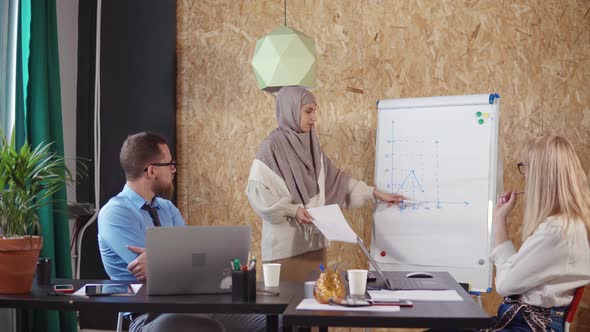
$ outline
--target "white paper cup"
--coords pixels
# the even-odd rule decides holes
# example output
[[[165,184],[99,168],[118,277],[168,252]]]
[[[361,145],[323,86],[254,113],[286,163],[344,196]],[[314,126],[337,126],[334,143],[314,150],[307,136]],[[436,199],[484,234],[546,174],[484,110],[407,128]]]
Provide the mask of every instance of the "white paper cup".
[[[267,263],[263,264],[263,275],[265,287],[277,287],[279,286],[280,276],[280,270],[281,264],[279,263]]]
[[[367,278],[368,270],[354,269],[347,271],[348,275],[350,295],[364,295],[366,291]]]
[[[316,283],[316,281],[306,281],[304,284],[304,297],[305,299],[309,299],[314,298],[314,290]]]

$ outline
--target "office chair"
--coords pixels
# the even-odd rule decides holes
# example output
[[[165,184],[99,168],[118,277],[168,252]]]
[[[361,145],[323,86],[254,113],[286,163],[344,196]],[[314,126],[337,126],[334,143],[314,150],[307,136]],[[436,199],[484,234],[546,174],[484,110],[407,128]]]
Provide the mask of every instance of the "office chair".
[[[124,313],[125,312],[119,312],[118,315],[117,321],[116,332],[122,332],[123,325]]]
[[[584,286],[583,286],[576,289],[575,293],[569,308],[566,316],[564,330],[565,332],[569,332],[570,326],[574,319],[575,315],[575,314],[583,296],[585,288]]]

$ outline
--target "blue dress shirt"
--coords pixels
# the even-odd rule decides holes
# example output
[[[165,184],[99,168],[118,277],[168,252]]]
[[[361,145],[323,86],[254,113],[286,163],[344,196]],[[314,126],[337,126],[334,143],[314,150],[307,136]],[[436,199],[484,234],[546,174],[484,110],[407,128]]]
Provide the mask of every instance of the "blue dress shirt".
[[[128,250],[126,246],[133,246],[145,248],[146,238],[146,229],[154,226],[152,219],[147,210],[141,208],[147,202],[126,184],[122,191],[116,196],[110,199],[100,211],[98,218],[98,240],[102,261],[105,269],[112,280],[137,280],[128,270],[127,265],[139,255]],[[158,211],[161,227],[175,227],[184,226],[185,222],[179,211],[171,201],[156,196],[152,204]]]

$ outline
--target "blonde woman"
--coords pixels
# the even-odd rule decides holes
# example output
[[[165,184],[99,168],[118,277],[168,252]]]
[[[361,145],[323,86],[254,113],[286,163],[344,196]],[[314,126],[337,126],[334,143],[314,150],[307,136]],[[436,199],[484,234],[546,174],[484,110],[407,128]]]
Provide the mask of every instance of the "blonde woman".
[[[587,177],[572,146],[565,138],[558,136],[542,136],[532,140],[521,150],[522,162],[518,163],[519,171],[525,176],[525,209],[522,236],[523,244],[517,252],[507,234],[507,219],[517,200],[515,191],[506,193],[498,199],[493,224],[495,246],[491,255],[491,260],[496,266],[495,286],[498,293],[506,297],[498,312],[498,319],[493,331],[564,331],[564,313],[572,300],[575,289],[590,283],[590,254],[589,241],[590,219],[590,195]]]

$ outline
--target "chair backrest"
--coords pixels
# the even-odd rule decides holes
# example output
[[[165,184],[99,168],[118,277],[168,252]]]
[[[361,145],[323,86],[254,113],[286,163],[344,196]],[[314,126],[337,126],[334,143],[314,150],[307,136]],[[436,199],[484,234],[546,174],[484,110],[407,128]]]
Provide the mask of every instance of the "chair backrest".
[[[98,244],[98,227],[95,219],[80,235],[81,246],[79,263],[80,265],[80,279],[97,279],[108,280],[109,276],[104,270]],[[91,311],[83,310],[79,312],[79,325],[82,330],[88,329],[111,330],[115,330],[117,316],[115,312],[104,310],[93,310]],[[81,222],[87,223],[88,219]],[[81,225],[78,229],[82,229]]]
[[[576,289],[575,293],[569,308],[566,316],[565,323],[564,331],[567,332],[569,331],[570,324],[572,323],[578,307],[580,303],[584,293],[585,287],[583,286]]]

